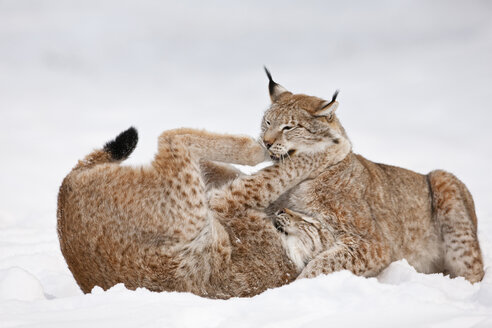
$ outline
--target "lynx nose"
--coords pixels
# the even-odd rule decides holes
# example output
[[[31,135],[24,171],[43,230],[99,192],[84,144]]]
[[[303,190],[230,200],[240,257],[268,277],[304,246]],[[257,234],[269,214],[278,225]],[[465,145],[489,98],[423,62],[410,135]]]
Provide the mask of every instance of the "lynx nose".
[[[264,139],[263,137],[263,142],[266,148],[268,149],[273,145],[274,141],[274,139],[266,137]]]

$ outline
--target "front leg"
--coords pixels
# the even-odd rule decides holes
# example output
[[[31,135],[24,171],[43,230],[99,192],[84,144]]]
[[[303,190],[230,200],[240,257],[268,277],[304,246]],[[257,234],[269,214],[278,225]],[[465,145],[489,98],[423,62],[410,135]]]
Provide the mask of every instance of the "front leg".
[[[379,243],[372,243],[356,238],[346,237],[340,240],[332,247],[327,250],[320,253],[307,264],[297,279],[306,278],[312,278],[322,274],[327,274],[338,271],[344,270],[348,270],[357,275],[368,277],[377,275],[382,270],[391,262],[388,248]]]
[[[298,155],[284,162],[279,162],[269,167],[263,169],[250,176],[241,176],[229,184],[219,189],[212,191],[209,195],[209,204],[211,208],[220,213],[227,213],[232,216],[234,212],[250,208],[258,209],[263,211],[282,194],[302,181],[308,178],[313,171],[320,165],[321,159],[315,156],[303,155]]]

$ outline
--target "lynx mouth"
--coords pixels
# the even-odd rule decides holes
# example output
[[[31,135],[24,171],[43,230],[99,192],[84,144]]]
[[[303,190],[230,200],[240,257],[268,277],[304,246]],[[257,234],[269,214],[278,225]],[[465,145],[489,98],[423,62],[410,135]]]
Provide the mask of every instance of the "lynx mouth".
[[[288,158],[296,153],[296,151],[295,149],[291,149],[286,153],[281,155],[270,153],[270,158],[274,161],[279,161]]]

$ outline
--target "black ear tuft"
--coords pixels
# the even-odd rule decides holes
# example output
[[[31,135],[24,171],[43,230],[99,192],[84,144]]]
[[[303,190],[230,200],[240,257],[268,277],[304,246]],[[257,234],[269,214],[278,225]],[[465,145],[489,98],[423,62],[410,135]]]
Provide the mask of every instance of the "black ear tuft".
[[[338,96],[339,92],[339,90],[336,90],[332,97],[332,100],[329,102],[324,102],[324,105],[319,109],[321,110],[333,104],[336,100]]]
[[[273,80],[271,74],[267,68],[268,67],[264,66],[264,69],[269,80],[269,81],[273,82]]]
[[[138,140],[138,132],[134,127],[130,127],[130,128],[124,131],[117,136],[114,140],[107,142],[104,146],[104,151],[108,152],[113,160],[118,161],[126,159],[132,152],[135,148],[137,144]]]
[[[336,101],[337,98],[339,93],[339,92],[338,88],[333,95],[332,98],[331,102],[332,104],[335,100]]]
[[[275,102],[279,99],[282,94],[287,93],[292,94],[286,89],[282,86],[275,82],[272,77],[269,70],[264,66],[264,69],[269,81],[268,87],[271,101]]]
[[[273,81],[271,74],[268,69],[264,65],[264,69],[266,73],[269,80],[269,84],[268,86],[270,95],[274,95],[275,91],[275,87],[278,85],[277,83]]]

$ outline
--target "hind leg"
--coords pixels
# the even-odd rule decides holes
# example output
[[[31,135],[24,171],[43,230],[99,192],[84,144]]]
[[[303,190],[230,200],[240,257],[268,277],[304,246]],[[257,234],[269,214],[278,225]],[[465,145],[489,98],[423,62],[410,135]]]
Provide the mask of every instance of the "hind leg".
[[[159,223],[165,231],[169,231],[170,236],[180,242],[185,243],[196,238],[203,232],[203,228],[209,226],[213,220],[213,215],[208,206],[207,192],[211,185],[220,185],[238,175],[238,172],[223,164],[217,164],[209,161],[220,161],[247,164],[255,164],[263,160],[265,153],[262,147],[253,139],[248,137],[217,134],[189,129],[177,129],[163,132],[159,138],[159,147],[155,159],[152,164],[159,177],[164,200],[160,202],[160,212],[167,218]]]
[[[256,141],[252,138],[247,136],[239,136],[215,133],[185,128],[166,131],[159,136],[159,153],[161,152],[160,145],[164,145],[177,143],[187,148],[192,156],[197,160],[206,160],[246,165],[255,165],[260,163],[269,158],[264,148]]]
[[[443,256],[444,264],[444,272],[449,273],[452,277],[461,276],[473,283],[481,280],[484,274],[482,256],[477,236],[477,220],[472,197],[465,185],[453,175],[444,171],[437,170],[432,172],[428,175],[433,197],[433,205],[437,221],[441,230],[444,252]]]

